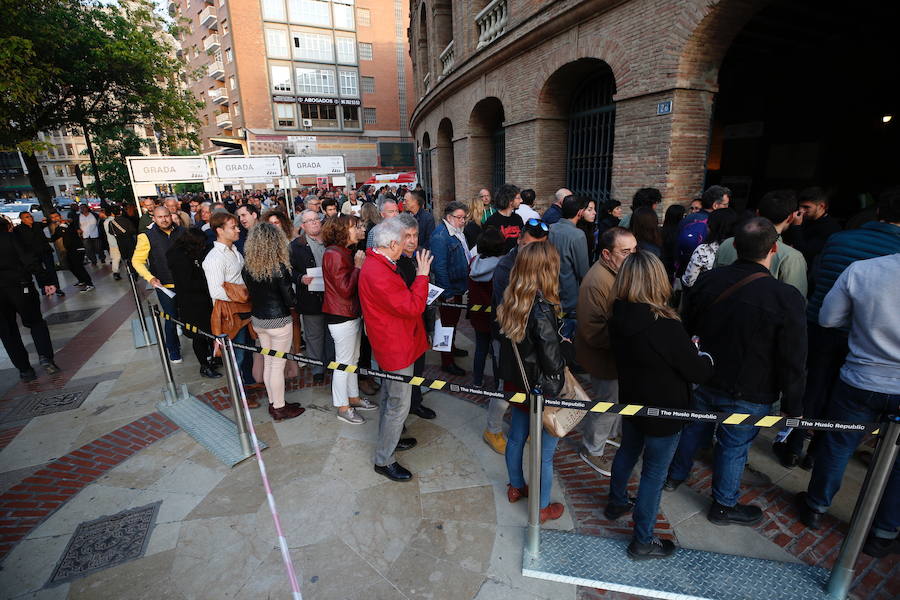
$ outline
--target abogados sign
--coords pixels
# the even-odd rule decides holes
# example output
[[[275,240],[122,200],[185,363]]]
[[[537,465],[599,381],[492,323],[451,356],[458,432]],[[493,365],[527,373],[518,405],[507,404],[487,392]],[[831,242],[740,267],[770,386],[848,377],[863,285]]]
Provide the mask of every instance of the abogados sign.
[[[288,170],[290,175],[295,176],[320,176],[343,175],[346,170],[343,156],[317,156],[313,157],[303,156],[298,157],[297,156],[288,157]]]
[[[133,183],[165,183],[203,181],[209,178],[209,168],[207,158],[203,156],[190,157],[170,156],[160,157],[126,157]]]

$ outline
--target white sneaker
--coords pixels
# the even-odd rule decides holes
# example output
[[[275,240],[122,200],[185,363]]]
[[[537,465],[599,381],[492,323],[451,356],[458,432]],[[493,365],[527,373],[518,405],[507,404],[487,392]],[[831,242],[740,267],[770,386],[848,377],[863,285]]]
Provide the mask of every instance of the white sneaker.
[[[81,293],[92,291],[96,288],[92,285],[85,285],[85,287],[79,291],[81,291]]]
[[[346,411],[338,411],[337,419],[349,424],[358,425],[364,424],[365,420],[362,416],[358,415],[353,407],[349,407]]]

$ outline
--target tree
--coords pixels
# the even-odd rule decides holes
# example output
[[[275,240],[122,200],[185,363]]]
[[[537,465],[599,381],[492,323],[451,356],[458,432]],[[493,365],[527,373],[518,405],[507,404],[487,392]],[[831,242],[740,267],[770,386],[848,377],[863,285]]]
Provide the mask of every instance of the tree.
[[[85,131],[93,165],[97,163],[89,135],[91,131],[102,131],[112,127],[124,128],[131,124],[145,124],[154,126],[163,149],[180,142],[198,143],[192,128],[199,125],[195,113],[201,105],[189,92],[178,85],[182,65],[175,55],[162,22],[148,0],[130,0],[114,6],[97,0],[0,0],[0,64],[6,65],[0,88],[0,147],[22,150],[30,180],[44,211],[50,210],[50,193],[43,179],[35,153],[44,149],[37,140],[40,131],[77,127]],[[94,177],[102,182],[102,173],[95,167]]]
[[[106,199],[111,201],[120,203],[129,201],[132,197],[129,175],[125,157],[140,155],[143,141],[132,128],[112,127],[107,127],[96,131],[94,138],[97,147],[96,156],[96,167],[101,176]],[[96,182],[87,186],[90,192],[100,195]]]

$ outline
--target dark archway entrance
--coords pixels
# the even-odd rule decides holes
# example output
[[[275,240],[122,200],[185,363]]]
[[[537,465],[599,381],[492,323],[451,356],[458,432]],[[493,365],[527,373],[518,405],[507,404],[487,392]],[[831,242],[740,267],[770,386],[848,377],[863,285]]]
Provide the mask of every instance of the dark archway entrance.
[[[590,197],[599,203],[610,199],[615,121],[615,106],[613,99],[615,84],[612,72],[604,65],[604,69],[598,70],[575,91],[570,105],[568,135],[566,174],[567,186],[573,193]]]
[[[469,147],[470,185],[475,189],[489,185],[495,190],[506,181],[506,171],[505,132],[504,128],[505,114],[503,106],[497,97],[489,97],[478,102],[473,109],[469,122]]]
[[[896,182],[897,166],[900,162],[900,128],[896,90],[900,87],[895,32],[900,13],[897,4],[866,0],[849,11],[845,5],[799,0],[777,0],[751,18],[732,42],[719,70],[719,92],[715,99],[706,184],[722,183],[734,189],[733,203],[739,208],[753,205],[766,191],[786,187],[797,189],[820,184],[832,193],[832,214],[844,218],[859,210],[883,188]],[[892,116],[891,122],[882,122],[887,114]]]

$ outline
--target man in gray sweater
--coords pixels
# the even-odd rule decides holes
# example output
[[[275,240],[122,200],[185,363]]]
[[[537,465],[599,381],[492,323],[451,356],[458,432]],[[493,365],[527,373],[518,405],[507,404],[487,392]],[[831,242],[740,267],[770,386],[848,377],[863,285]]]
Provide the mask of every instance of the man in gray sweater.
[[[828,328],[849,328],[849,352],[840,373],[840,379],[833,391],[827,415],[830,419],[854,422],[868,422],[881,421],[900,412],[900,313],[897,309],[897,299],[900,295],[900,252],[886,256],[854,262],[842,273],[826,296],[819,312],[819,325]],[[797,503],[801,520],[812,529],[820,527],[822,517],[840,487],[847,463],[865,435],[865,431],[828,431],[819,447],[807,492],[798,494]],[[863,552],[879,559],[900,549],[900,460],[895,462]],[[897,440],[884,440],[890,444]]]
[[[578,300],[579,287],[590,266],[588,258],[587,241],[585,233],[575,225],[581,220],[590,199],[570,195],[563,200],[561,208],[561,219],[550,226],[549,241],[557,250],[560,256],[560,284],[559,295],[564,315],[561,333],[566,339],[574,340],[576,320],[575,312]]]

